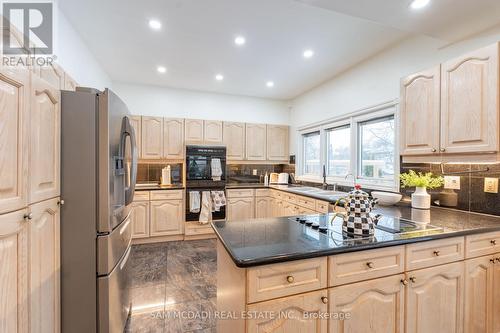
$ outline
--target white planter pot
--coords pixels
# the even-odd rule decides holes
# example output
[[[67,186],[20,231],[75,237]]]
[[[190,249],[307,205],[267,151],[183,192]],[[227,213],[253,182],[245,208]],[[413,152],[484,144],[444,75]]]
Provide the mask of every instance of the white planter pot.
[[[416,191],[412,194],[411,198],[412,206],[413,208],[424,209],[430,209],[431,201],[431,197],[427,192],[425,187],[416,187]]]

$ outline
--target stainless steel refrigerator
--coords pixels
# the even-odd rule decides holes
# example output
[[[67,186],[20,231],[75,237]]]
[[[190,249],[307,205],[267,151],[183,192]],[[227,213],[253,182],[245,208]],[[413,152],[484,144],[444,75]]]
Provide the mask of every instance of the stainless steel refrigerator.
[[[137,170],[137,154],[135,134],[129,120],[130,114],[124,102],[109,89],[102,91],[86,88],[78,88],[76,92],[62,91],[61,104],[61,197],[64,202],[61,208],[61,318],[62,332],[82,333],[101,332],[123,332],[130,309],[130,303],[128,290],[129,272],[129,257],[131,249],[131,238],[130,205],[133,200]]]

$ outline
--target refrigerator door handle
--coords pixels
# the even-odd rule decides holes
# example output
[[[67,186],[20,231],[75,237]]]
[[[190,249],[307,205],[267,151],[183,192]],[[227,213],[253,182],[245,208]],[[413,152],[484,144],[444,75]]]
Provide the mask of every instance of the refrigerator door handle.
[[[126,206],[132,203],[134,195],[136,182],[137,178],[137,167],[138,155],[136,141],[135,132],[132,126],[131,126],[129,118],[125,116],[122,121],[122,132],[120,141],[119,156],[123,159],[125,155],[126,138],[129,137],[131,146],[131,155],[132,155],[130,171],[130,182],[129,186],[125,186],[125,204]]]

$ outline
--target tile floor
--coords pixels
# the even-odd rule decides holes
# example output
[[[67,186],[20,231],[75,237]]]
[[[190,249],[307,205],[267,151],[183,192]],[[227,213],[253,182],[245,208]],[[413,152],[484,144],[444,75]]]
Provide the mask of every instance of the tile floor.
[[[203,318],[216,310],[216,240],[205,240],[149,244],[133,246],[131,257],[131,294],[133,306],[132,313],[125,333],[159,333],[216,332],[214,318]]]

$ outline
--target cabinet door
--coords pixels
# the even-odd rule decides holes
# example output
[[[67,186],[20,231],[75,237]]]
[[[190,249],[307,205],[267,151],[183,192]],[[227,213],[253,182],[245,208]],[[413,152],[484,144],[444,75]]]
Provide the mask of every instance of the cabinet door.
[[[66,90],[75,91],[77,86],[77,82],[66,73],[64,73],[64,90]]]
[[[0,332],[7,332],[20,333],[28,332],[28,267],[27,228],[28,226],[24,219],[24,215],[28,212],[25,209],[11,213],[0,215],[0,260],[1,264],[0,273],[0,298],[2,306],[0,306]]]
[[[249,160],[266,160],[266,125],[258,124],[246,124],[246,158]]]
[[[414,74],[402,79],[401,84],[400,111],[400,121],[401,155],[439,154],[440,126],[440,65],[431,69]]]
[[[266,197],[256,197],[255,202],[255,218],[263,218],[270,217],[272,216],[270,204],[270,198]]]
[[[134,202],[131,204],[132,210],[130,215],[132,224],[132,238],[144,238],[149,237],[150,231],[149,233],[150,221],[149,216],[150,212],[149,203],[147,200],[142,202]]]
[[[223,141],[227,148],[227,160],[245,160],[245,123],[224,122],[223,135]]]
[[[330,305],[329,312],[347,315],[346,320],[330,320],[330,333],[346,333],[375,332],[379,333],[400,332],[404,332],[404,287],[401,282],[405,276],[401,274],[342,286],[329,289],[329,293]]]
[[[138,157],[141,158],[141,143],[142,139],[141,122],[141,116],[131,116],[130,119],[130,123],[134,130],[136,139],[136,145],[137,149]]]
[[[30,118],[30,154],[29,158],[30,190],[30,203],[38,202],[59,196],[60,192],[60,91],[51,87],[50,85],[36,77],[32,77],[32,88]]]
[[[464,270],[464,262],[455,263],[414,271],[408,273],[410,283],[407,288],[406,307],[406,333],[459,333],[463,331]]]
[[[204,142],[208,144],[221,144],[223,141],[223,125],[221,121],[205,120],[204,123]]]
[[[39,67],[40,73],[39,75],[41,79],[42,79],[47,83],[57,90],[65,89],[64,88],[64,71],[56,64],[52,64],[48,66]]]
[[[500,253],[496,253],[496,263],[491,265],[492,267],[492,281],[491,290],[487,293],[491,299],[491,305],[489,313],[490,322],[491,328],[490,332],[495,333],[500,333]]]
[[[60,312],[60,215],[58,203],[58,199],[51,199],[31,206],[32,218],[29,228],[29,235],[30,281],[29,293],[30,295],[30,332],[59,332]]]
[[[0,154],[2,161],[0,164],[0,213],[17,210],[26,206],[28,194],[28,179],[27,175],[28,157],[29,93],[29,74],[27,70],[19,70],[13,71],[6,69],[0,69]]]
[[[150,201],[150,235],[153,236],[178,235],[183,233],[183,225],[184,217],[183,200],[170,200],[166,201]]]
[[[273,332],[280,333],[284,332],[289,333],[300,333],[304,332],[317,333],[326,333],[328,320],[320,317],[320,314],[326,313],[327,309],[327,290],[321,290],[313,292],[301,294],[294,296],[281,298],[273,300],[248,305],[247,309],[251,313],[267,313],[270,315],[247,320],[247,332],[258,333],[271,333]]]
[[[229,221],[250,219],[254,218],[254,198],[227,198],[227,204],[226,219]]]
[[[490,293],[492,285],[492,264],[489,256],[485,256],[465,261],[465,309],[464,313],[465,317],[465,333],[485,333],[489,332],[488,327],[488,312],[491,307],[491,298]]]
[[[203,120],[193,119],[185,119],[185,139],[186,143],[203,143],[203,136],[204,138],[203,131],[204,129]]]
[[[163,118],[159,117],[150,117],[142,116],[141,127],[142,135],[141,146],[141,157],[144,159],[161,159],[163,152]]]
[[[267,125],[267,159],[273,161],[288,161],[289,157],[289,133],[288,126],[276,125]]]
[[[442,65],[442,95],[441,118],[441,147],[445,152],[452,153],[497,152],[499,140],[498,134],[499,130],[498,79],[499,73],[498,60],[499,52],[498,43],[447,62]]]
[[[184,119],[176,118],[164,118],[164,125],[163,146],[164,148],[163,157],[169,159],[183,159],[184,155]]]

